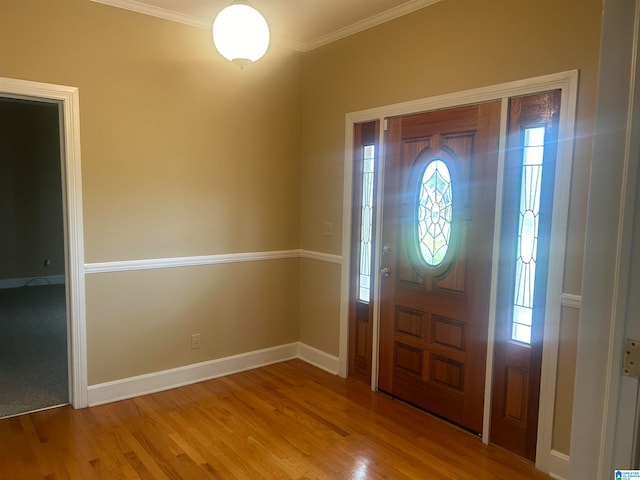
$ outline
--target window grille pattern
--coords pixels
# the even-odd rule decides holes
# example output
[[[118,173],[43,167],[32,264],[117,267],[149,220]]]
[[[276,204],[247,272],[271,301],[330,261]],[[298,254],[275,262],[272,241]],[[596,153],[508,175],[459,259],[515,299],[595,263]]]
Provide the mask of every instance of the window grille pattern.
[[[363,150],[362,187],[361,210],[360,244],[359,261],[359,277],[358,300],[365,302],[370,302],[371,296],[372,235],[373,227],[373,200],[375,169],[375,145],[365,145]]]
[[[545,127],[534,127],[524,129],[524,136],[520,200],[517,246],[517,256],[515,260],[514,294],[513,307],[512,332],[511,336],[513,340],[527,344],[531,343],[534,292],[538,243],[538,232],[539,224],[541,187],[544,151]]]
[[[433,267],[440,265],[444,260],[448,249],[451,234],[452,210],[453,201],[451,175],[446,163],[441,160],[433,160],[426,167],[419,186],[417,213],[417,237],[420,255],[426,264]]]

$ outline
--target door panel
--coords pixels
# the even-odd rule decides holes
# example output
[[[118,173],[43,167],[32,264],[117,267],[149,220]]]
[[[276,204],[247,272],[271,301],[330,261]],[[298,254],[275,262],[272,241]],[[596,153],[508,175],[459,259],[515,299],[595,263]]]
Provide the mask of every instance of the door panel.
[[[560,108],[560,90],[538,94],[512,98],[510,102],[507,153],[505,165],[497,315],[492,396],[491,429],[491,441],[531,460],[535,459],[536,448],[544,318],[550,237],[558,120]],[[515,311],[521,307],[531,312],[522,324],[528,335],[519,335],[514,329],[514,320],[519,318]],[[543,142],[528,147],[527,132],[534,130],[544,131]],[[526,160],[528,148],[541,149],[535,160]],[[531,231],[527,230],[526,219],[533,219]]]
[[[354,130],[352,219],[351,270],[349,306],[349,329],[348,376],[370,385],[373,344],[373,307],[375,288],[373,281],[375,242],[375,227],[376,220],[374,200],[376,196],[379,121],[373,121],[354,125]]]
[[[380,358],[379,388],[396,396],[476,432],[481,432],[482,425],[491,257],[492,252],[500,111],[500,102],[489,103],[388,119],[386,142],[383,235],[384,254],[381,267],[390,269],[381,282]]]

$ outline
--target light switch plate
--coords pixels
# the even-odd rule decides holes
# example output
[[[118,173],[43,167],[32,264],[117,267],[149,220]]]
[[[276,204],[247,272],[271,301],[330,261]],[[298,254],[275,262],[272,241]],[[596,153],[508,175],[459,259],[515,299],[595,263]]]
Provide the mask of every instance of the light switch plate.
[[[640,378],[640,341],[638,340],[627,338],[625,342],[624,362],[623,369],[623,374],[635,378]]]

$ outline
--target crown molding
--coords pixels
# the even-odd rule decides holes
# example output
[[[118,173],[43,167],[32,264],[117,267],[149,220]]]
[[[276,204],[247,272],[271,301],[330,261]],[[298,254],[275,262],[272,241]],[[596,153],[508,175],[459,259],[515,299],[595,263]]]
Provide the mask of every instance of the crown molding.
[[[412,0],[403,4],[345,27],[321,36],[306,42],[300,42],[279,38],[273,38],[274,44],[284,48],[300,52],[306,52],[384,23],[441,1],[442,0]],[[147,15],[204,29],[211,29],[213,21],[206,21],[200,18],[159,7],[154,6],[135,0],[90,0],[90,1]]]
[[[413,0],[376,15],[367,18],[348,26],[301,44],[299,50],[303,52],[310,51],[349,36],[398,18],[441,1],[442,0]]]
[[[210,29],[213,22],[207,22],[199,18],[185,14],[180,13],[175,11],[154,6],[134,0],[90,0],[90,1],[131,11],[159,18],[192,26],[205,29]]]

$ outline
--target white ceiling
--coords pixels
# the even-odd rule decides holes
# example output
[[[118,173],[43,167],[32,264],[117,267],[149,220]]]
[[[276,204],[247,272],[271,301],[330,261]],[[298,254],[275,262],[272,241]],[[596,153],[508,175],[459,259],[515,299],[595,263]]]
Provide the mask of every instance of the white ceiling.
[[[263,14],[269,25],[273,42],[284,47],[300,51],[310,50],[441,1],[442,0],[251,0],[251,4]],[[93,1],[203,28],[210,28],[217,13],[232,2],[232,0],[91,0]]]

